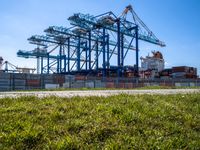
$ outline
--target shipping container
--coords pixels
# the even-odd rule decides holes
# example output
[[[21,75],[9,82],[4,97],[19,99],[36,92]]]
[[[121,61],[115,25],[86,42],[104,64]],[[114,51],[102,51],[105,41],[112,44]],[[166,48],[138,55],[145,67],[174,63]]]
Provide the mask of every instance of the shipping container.
[[[10,85],[10,82],[12,82],[8,79],[0,79],[0,85]]]
[[[28,74],[17,73],[14,73],[11,75],[11,79],[12,78],[20,80],[25,80],[26,79],[26,75]]]
[[[121,82],[117,83],[116,83],[115,87],[123,89],[124,87],[125,89],[125,83]]]
[[[173,73],[182,72],[188,72],[189,71],[189,67],[185,66],[176,66],[178,67],[173,67],[172,70]]]
[[[94,81],[86,81],[85,83],[85,87],[88,88],[94,88]]]
[[[45,89],[55,89],[59,88],[59,84],[45,84]]]
[[[125,88],[129,89],[133,88],[133,83],[125,83]]]
[[[196,83],[192,82],[190,82],[189,85],[191,87],[195,87],[196,85]]]
[[[26,87],[25,86],[21,86],[17,85],[19,86],[13,86],[13,90],[26,90]]]
[[[39,86],[28,86],[27,85],[26,90],[38,90],[42,88]]]
[[[106,82],[106,88],[115,88],[115,86],[114,82]]]
[[[95,83],[94,87],[97,88],[105,88],[106,86],[105,87],[105,82],[101,82],[100,80],[95,80],[95,82],[93,83]]]
[[[179,66],[181,67],[174,67],[172,68],[173,72],[173,78],[197,78],[197,68],[184,66]]]
[[[87,78],[84,76],[76,75],[75,78],[75,80],[85,80]]]
[[[26,83],[27,81],[27,86],[40,86],[40,80],[34,79],[27,79]]]
[[[51,74],[45,74],[41,76],[43,77],[42,78],[45,80],[53,80],[53,75]]]
[[[75,76],[73,75],[65,75],[65,81],[74,81],[75,80]]]
[[[54,82],[52,78],[52,80],[48,79],[44,79],[44,84],[53,84]]]
[[[70,82],[66,82],[64,83],[63,84],[63,88],[70,88],[71,87],[71,83]]]
[[[27,79],[40,80],[42,76],[43,75],[37,74],[28,74],[27,77]]]
[[[181,87],[181,83],[175,83],[176,88],[177,87]]]
[[[186,78],[186,72],[174,72],[176,73],[172,73],[172,78]]]
[[[159,83],[153,82],[149,84],[151,85],[149,86],[159,86]]]
[[[84,88],[85,86],[85,82],[80,80],[73,82],[71,85],[72,88]]]
[[[18,86],[25,86],[26,84],[26,80],[15,79],[13,85]]]
[[[54,82],[55,84],[59,84],[62,85],[65,81],[65,80],[64,76],[58,76],[54,77],[53,83]]]
[[[9,73],[0,72],[0,79],[10,79],[11,78],[11,74]]]
[[[1,85],[0,86],[0,91],[9,91],[10,90],[10,86],[8,85],[3,85],[5,86]]]
[[[145,82],[144,85],[145,86],[150,86],[150,83],[149,82]]]

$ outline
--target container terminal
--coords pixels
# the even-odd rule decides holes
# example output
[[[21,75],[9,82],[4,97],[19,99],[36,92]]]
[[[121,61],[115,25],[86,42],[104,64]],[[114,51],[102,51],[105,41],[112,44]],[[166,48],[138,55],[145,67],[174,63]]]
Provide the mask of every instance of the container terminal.
[[[95,16],[94,15],[78,13],[74,14],[68,18],[70,25],[69,27],[57,26],[50,26],[45,29],[43,35],[34,35],[28,38],[28,42],[34,46],[33,50],[18,50],[16,56],[27,59],[33,59],[37,60],[37,68],[27,68],[15,66],[14,64],[3,59],[3,56],[0,56],[0,91],[25,90],[60,88],[134,88],[146,86],[180,86],[189,87],[200,86],[200,80],[197,74],[197,68],[185,65],[186,66],[175,66],[171,68],[165,68],[165,60],[163,54],[159,51],[153,50],[151,55],[143,57],[139,57],[140,47],[140,41],[147,43],[156,45],[161,49],[166,46],[165,42],[161,41],[147,26],[139,17],[131,5],[128,5],[121,14],[117,15],[111,11]],[[135,62],[128,60],[128,55],[132,57]],[[138,65],[140,61],[142,65]]]

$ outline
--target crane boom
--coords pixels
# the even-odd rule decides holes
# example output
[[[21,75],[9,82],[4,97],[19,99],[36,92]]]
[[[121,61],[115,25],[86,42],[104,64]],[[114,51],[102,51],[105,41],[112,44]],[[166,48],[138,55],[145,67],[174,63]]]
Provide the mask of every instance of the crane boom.
[[[112,31],[117,32],[117,27],[116,22],[111,23],[114,20],[120,19],[124,22],[121,23],[125,26],[123,28],[122,26],[121,33],[123,34],[131,37],[135,37],[135,32],[133,32],[129,29],[134,29],[135,25],[137,25],[139,29],[138,37],[140,41],[141,40],[144,41],[164,47],[166,46],[164,42],[160,41],[154,34],[145,24],[138,16],[134,10],[133,10],[131,5],[128,5],[123,12],[120,17],[117,18],[114,14],[113,12],[104,13],[104,14],[96,16],[94,16],[87,14],[78,13],[68,18],[68,19],[72,25],[77,26],[78,26],[87,30],[92,30],[97,28],[100,26],[107,29]],[[127,21],[126,17],[128,13],[129,11],[132,15],[133,21]],[[106,21],[105,17],[110,16],[109,20],[110,22],[110,24],[107,23],[106,25],[105,21],[109,22],[108,21],[108,18]],[[103,20],[104,18],[104,22],[100,24],[99,25],[100,20]],[[111,19],[112,16],[113,19]]]

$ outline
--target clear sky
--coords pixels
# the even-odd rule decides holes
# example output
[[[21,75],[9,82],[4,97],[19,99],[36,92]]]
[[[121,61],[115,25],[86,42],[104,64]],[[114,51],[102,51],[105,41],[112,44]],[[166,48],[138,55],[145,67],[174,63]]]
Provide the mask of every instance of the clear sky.
[[[39,34],[43,34],[43,30],[52,25],[65,26],[69,26],[67,18],[73,14],[78,12],[94,14],[95,15],[103,13],[108,11],[112,11],[119,15],[127,5],[131,4],[139,16],[158,38],[166,43],[167,47],[163,48],[150,44],[140,42],[140,56],[145,56],[153,50],[158,50],[163,52],[166,63],[166,67],[168,67],[184,65],[197,67],[200,75],[200,16],[200,0],[0,0],[0,55],[6,60],[20,67],[36,67],[36,60],[30,59],[18,58],[16,54],[19,49],[27,50],[31,50],[35,48],[35,46],[29,44],[27,40],[31,35]],[[136,56],[128,56],[132,58]]]

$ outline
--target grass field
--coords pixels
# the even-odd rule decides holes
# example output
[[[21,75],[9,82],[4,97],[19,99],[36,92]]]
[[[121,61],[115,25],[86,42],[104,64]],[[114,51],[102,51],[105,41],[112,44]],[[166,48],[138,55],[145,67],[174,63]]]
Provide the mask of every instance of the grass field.
[[[50,97],[40,99],[36,97],[22,97],[14,99],[8,98],[0,99],[0,149],[73,149],[200,149],[200,94],[190,94],[188,95],[171,95],[167,96],[155,95],[140,95],[136,96],[126,95],[113,96],[104,98],[105,97],[91,97],[83,98],[79,97],[69,98]]]

